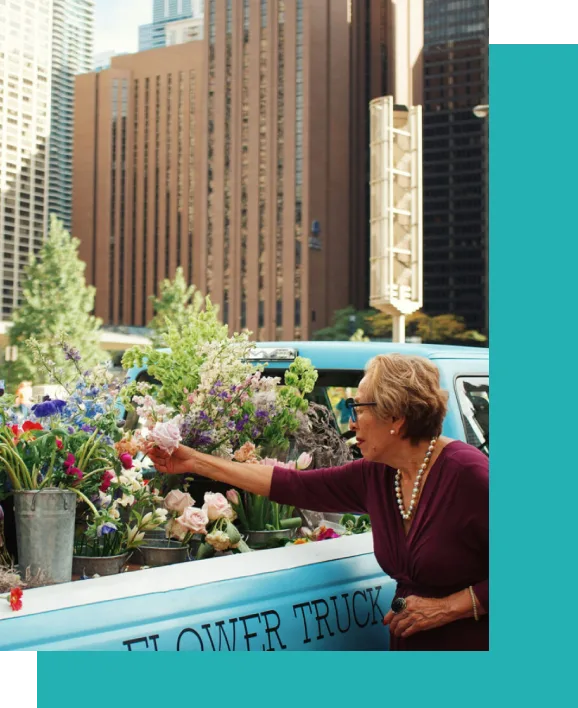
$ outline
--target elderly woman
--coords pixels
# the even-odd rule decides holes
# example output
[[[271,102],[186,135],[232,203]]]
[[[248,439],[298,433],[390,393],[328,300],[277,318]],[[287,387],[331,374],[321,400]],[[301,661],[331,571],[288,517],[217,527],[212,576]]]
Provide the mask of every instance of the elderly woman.
[[[349,400],[351,423],[364,458],[338,467],[306,471],[230,462],[181,446],[170,457],[156,447],[149,453],[159,471],[171,474],[194,473],[269,497],[277,502],[324,512],[352,511],[371,515],[376,559],[385,572],[397,581],[396,595],[383,624],[390,626],[391,650],[488,650],[488,582],[488,458],[470,445],[440,435],[446,410],[447,394],[440,389],[438,369],[425,358],[395,354],[375,357],[369,364],[354,401]]]

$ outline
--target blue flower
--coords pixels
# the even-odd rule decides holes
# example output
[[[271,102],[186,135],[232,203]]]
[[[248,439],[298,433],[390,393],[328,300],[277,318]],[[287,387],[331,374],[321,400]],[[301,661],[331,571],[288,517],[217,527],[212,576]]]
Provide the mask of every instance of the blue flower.
[[[37,418],[42,418],[49,417],[60,414],[66,406],[66,402],[61,400],[50,400],[32,406],[32,411]]]
[[[97,528],[97,537],[101,537],[117,531],[117,527],[111,522],[106,522],[102,524]]]

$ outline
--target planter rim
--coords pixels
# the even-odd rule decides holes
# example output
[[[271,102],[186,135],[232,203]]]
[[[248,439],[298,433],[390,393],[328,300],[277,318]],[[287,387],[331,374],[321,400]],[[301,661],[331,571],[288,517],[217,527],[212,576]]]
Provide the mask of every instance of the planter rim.
[[[29,489],[12,490],[11,493],[15,495],[20,494],[39,494],[45,492],[70,494],[76,496],[70,489],[66,489],[57,487],[45,487],[47,488],[28,490]]]
[[[109,556],[85,556],[73,554],[73,558],[85,560],[89,560],[106,559],[108,560],[117,559],[130,556],[132,552],[128,551],[119,555]]]

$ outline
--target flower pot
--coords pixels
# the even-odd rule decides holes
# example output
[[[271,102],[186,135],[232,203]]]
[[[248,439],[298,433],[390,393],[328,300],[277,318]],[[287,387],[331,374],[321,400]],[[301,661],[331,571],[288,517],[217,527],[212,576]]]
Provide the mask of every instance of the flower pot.
[[[297,529],[281,529],[277,530],[247,531],[246,534],[246,542],[249,547],[256,549],[263,549],[281,546],[283,540],[291,540],[296,535]]]
[[[28,567],[32,576],[40,572],[45,575],[47,583],[59,583],[71,581],[76,503],[77,496],[68,490],[48,488],[34,491],[14,491],[18,556],[18,564],[22,573],[26,573]]]
[[[91,577],[95,575],[104,576],[118,574],[126,564],[131,554],[127,552],[123,554],[115,556],[104,556],[100,557],[96,556],[73,556],[72,570],[74,575],[86,576]]]
[[[152,567],[159,567],[188,561],[189,551],[188,547],[182,545],[176,541],[167,539],[159,540],[154,539],[147,542],[139,547],[142,556],[144,561],[144,565]]]

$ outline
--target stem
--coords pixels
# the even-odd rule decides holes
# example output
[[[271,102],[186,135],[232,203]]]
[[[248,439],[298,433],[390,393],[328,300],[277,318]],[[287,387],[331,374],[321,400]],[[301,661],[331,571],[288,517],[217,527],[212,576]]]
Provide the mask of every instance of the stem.
[[[22,490],[22,486],[16,474],[8,462],[6,458],[0,456],[0,461],[6,470],[10,480],[12,486],[15,491]]]
[[[98,516],[99,512],[91,501],[79,490],[73,487],[68,490],[73,492],[79,496],[89,507],[95,516]]]

